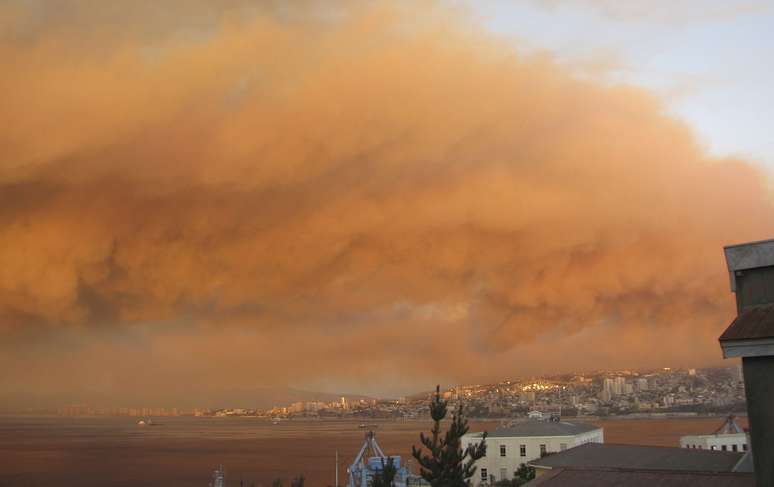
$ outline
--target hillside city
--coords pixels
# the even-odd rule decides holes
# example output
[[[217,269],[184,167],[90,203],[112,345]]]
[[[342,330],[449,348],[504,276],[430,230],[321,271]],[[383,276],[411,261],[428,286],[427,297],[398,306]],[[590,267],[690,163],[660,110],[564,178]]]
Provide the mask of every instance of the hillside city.
[[[648,371],[601,371],[585,374],[566,374],[480,385],[465,385],[444,390],[443,395],[454,408],[461,402],[468,418],[522,418],[531,410],[557,413],[566,417],[631,415],[636,416],[719,414],[745,411],[744,385],[740,365],[726,368],[688,369],[666,368]],[[305,401],[266,409],[236,408],[214,409],[142,408],[101,408],[84,405],[71,405],[57,409],[57,414],[64,416],[109,415],[144,417],[185,416],[243,416],[269,418],[274,420],[295,419],[353,418],[366,419],[413,419],[426,417],[430,392],[397,399],[372,399],[348,400],[345,396],[334,402]]]

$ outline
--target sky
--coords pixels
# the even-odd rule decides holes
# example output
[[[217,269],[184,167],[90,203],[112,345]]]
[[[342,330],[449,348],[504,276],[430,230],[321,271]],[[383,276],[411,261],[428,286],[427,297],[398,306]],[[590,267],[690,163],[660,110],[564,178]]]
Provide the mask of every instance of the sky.
[[[771,73],[760,63],[770,47],[761,25],[771,13],[766,5],[724,2],[695,14],[699,1],[656,9],[651,2],[534,1],[521,3],[407,2],[269,2],[192,0],[113,2],[13,0],[0,4],[0,122],[0,394],[5,404],[47,405],[92,400],[111,405],[214,405],[228,391],[281,387],[392,396],[454,384],[490,382],[539,374],[607,368],[692,367],[723,364],[717,338],[735,314],[721,246],[772,237],[774,218],[769,178],[772,144],[759,126],[772,118],[771,99],[763,96]]]
[[[598,79],[614,82],[632,83],[652,90],[663,100],[672,115],[689,123],[701,143],[711,154],[719,156],[736,155],[766,166],[770,172],[774,167],[774,137],[768,129],[774,122],[774,100],[770,88],[774,82],[774,67],[767,61],[774,53],[774,35],[770,27],[774,22],[774,2],[758,0],[707,0],[649,1],[564,0],[503,1],[470,2],[482,23],[494,33],[512,39],[514,47],[523,51],[549,51],[561,62]]]

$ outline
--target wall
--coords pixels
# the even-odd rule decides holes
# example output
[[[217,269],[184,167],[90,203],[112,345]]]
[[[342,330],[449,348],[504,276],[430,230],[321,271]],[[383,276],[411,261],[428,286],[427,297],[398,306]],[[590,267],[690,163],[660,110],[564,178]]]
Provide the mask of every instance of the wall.
[[[488,476],[494,475],[496,480],[501,480],[501,469],[505,469],[508,479],[513,478],[514,473],[521,465],[540,458],[540,445],[545,443],[547,452],[553,453],[561,451],[562,444],[566,445],[567,449],[591,442],[604,443],[603,429],[593,430],[593,431],[574,436],[518,437],[491,437],[486,440],[487,448],[487,456],[477,462],[478,469],[475,476],[472,480],[475,487],[482,484],[481,469],[486,467]],[[480,440],[466,435],[461,442],[464,446]],[[506,457],[500,456],[500,445],[506,445]],[[520,456],[520,448],[521,444],[526,445],[526,456]]]
[[[680,446],[684,448],[692,448],[694,444],[696,449],[713,449],[722,451],[722,446],[726,446],[727,451],[734,451],[732,446],[736,445],[737,451],[741,452],[746,451],[745,449],[749,444],[749,440],[746,434],[742,433],[736,433],[732,434],[712,435],[689,435],[681,437],[680,442]]]

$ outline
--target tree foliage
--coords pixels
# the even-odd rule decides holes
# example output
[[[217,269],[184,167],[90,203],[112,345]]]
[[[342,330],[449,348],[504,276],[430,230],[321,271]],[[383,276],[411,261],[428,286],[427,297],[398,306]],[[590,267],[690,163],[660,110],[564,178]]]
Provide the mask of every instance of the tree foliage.
[[[421,475],[433,487],[465,487],[469,485],[469,480],[476,472],[475,462],[486,455],[486,431],[483,435],[481,442],[463,448],[461,441],[462,436],[467,433],[469,428],[467,421],[464,417],[462,405],[453,413],[451,423],[445,434],[441,436],[441,421],[447,416],[447,401],[441,399],[440,386],[437,386],[435,394],[430,403],[430,411],[434,424],[429,437],[420,432],[420,440],[423,446],[427,449],[429,453],[424,453],[422,448],[412,447],[412,454],[421,467]]]
[[[527,481],[534,479],[536,474],[535,468],[522,463],[519,468],[515,473],[516,477],[523,479]]]
[[[395,465],[392,457],[388,457],[386,462],[382,458],[382,469],[373,477],[371,487],[392,487],[394,479],[397,473],[397,469]]]
[[[515,473],[514,479],[506,479],[500,480],[494,483],[494,487],[519,487],[526,484],[526,483],[535,478],[535,469],[522,463],[519,468]]]

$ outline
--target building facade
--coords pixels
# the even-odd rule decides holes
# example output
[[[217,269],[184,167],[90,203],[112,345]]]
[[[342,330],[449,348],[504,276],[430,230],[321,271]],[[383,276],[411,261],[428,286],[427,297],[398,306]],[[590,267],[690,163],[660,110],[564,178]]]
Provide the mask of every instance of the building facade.
[[[475,463],[478,468],[475,476],[471,481],[474,486],[492,485],[495,481],[513,478],[520,466],[548,454],[562,451],[588,443],[604,443],[603,429],[589,423],[531,419],[525,421],[517,422],[508,427],[500,427],[488,435],[486,440],[487,450],[486,456]],[[463,447],[481,442],[482,432],[466,434],[462,439]]]
[[[681,437],[680,442],[680,447],[685,448],[702,449],[724,451],[745,452],[748,450],[749,441],[748,434],[737,424],[733,415],[729,415],[726,419],[722,426],[713,433],[705,435],[689,435]]]
[[[747,451],[749,442],[748,438],[746,433],[731,433],[733,434],[690,435],[681,437],[679,445],[683,448],[689,448],[713,450],[724,451],[743,452]]]

